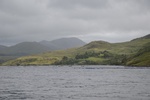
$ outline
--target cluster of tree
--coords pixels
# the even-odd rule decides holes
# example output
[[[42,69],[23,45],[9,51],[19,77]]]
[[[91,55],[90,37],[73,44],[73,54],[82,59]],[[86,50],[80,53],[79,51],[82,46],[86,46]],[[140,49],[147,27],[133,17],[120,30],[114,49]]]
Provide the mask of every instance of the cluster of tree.
[[[113,54],[107,51],[103,51],[99,52],[89,51],[91,52],[86,52],[82,54],[78,54],[73,58],[69,58],[66,56],[65,56],[59,61],[57,61],[53,64],[56,65],[75,65],[73,64],[80,65],[93,65],[104,64],[119,65],[123,64],[126,60],[126,55],[121,55]],[[88,59],[89,57],[102,58],[106,59],[102,62],[98,62],[89,60],[87,60],[87,57]]]
[[[89,51],[91,52],[86,52],[83,54],[77,54],[75,57],[75,59],[83,59],[91,57],[98,57],[100,54],[100,52],[99,52]]]
[[[24,65],[25,66],[31,65],[28,63],[33,62],[37,60],[37,58],[31,58],[29,59],[20,59],[16,61],[13,61],[12,64],[14,63],[16,66]]]
[[[113,54],[105,50],[105,51],[96,52],[92,51],[86,52],[82,54],[77,54],[75,57],[75,59],[85,59],[91,57],[97,57],[108,58],[113,57]]]
[[[113,54],[105,50],[106,51],[104,51],[99,54],[103,55],[101,57],[106,59],[110,58],[114,56]]]
[[[62,59],[62,60],[54,62],[54,65],[73,65],[78,62],[77,60],[73,58],[69,58],[66,56],[65,55]]]
[[[103,62],[106,64],[113,65],[124,65],[127,60],[127,56],[123,54],[121,55],[114,54],[113,56]]]

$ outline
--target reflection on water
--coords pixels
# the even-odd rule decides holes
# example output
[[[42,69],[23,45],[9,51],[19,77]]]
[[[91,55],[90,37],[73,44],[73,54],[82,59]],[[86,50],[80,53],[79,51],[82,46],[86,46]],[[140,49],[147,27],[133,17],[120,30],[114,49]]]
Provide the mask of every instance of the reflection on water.
[[[44,66],[17,67],[18,66],[10,67],[5,67],[1,66],[0,69],[0,100],[150,100],[150,68],[134,68],[118,66],[74,66],[70,67],[66,66],[61,67],[53,66]]]

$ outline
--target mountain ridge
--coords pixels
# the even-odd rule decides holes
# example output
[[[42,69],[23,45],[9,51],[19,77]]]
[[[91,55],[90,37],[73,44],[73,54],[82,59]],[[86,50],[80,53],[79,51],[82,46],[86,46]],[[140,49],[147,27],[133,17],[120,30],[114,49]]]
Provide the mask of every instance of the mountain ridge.
[[[4,49],[8,47],[7,46],[1,45],[0,44],[0,49]]]
[[[41,41],[40,43],[44,45],[49,47],[52,46],[57,49],[54,50],[66,49],[70,48],[79,47],[85,45],[86,43],[79,39],[75,37],[71,37],[69,38],[63,38],[57,39],[50,41]],[[56,46],[57,44],[57,48]]]
[[[77,47],[77,45],[79,46],[85,42],[82,42],[82,40],[76,38],[76,40],[73,38],[66,38],[68,43],[65,42],[64,45],[66,45],[62,48],[63,47],[59,47],[63,45],[59,45],[52,43],[50,44],[52,45],[47,46],[46,44],[47,42],[48,41],[38,42],[22,42],[12,46],[7,47],[5,46],[0,46],[0,62],[7,61],[7,58],[12,58],[12,60],[14,55],[14,58],[22,56],[32,55],[34,54],[38,54],[44,52],[52,51],[57,50],[65,49]],[[63,43],[63,41],[55,40],[55,42],[59,41],[59,43]],[[74,44],[73,42],[70,41],[77,41],[79,42],[75,42],[78,44]],[[46,43],[44,43],[42,42],[46,42]]]
[[[146,35],[132,40],[131,41],[142,39],[150,39],[150,34],[148,34]]]
[[[138,39],[134,39],[134,41],[129,41],[121,43],[110,43],[102,41],[96,41],[90,42],[90,43],[78,48],[64,50],[60,50],[49,52],[31,56],[27,56],[19,58],[15,60],[9,61],[5,63],[3,63],[3,65],[7,65],[16,66],[16,65],[20,66],[39,65],[53,65],[51,64],[58,65],[75,65],[73,64],[80,65],[91,65],[89,64],[98,65],[102,64],[107,65],[114,65],[141,66],[150,66],[150,62],[148,62],[146,61],[150,61],[150,58],[148,54],[150,54],[150,51],[144,51],[140,53],[143,56],[134,56],[138,54],[140,50],[148,48],[143,46],[150,42],[150,39],[148,38],[140,39],[136,38]],[[135,57],[138,57],[135,59],[142,59],[136,64],[130,62],[130,61],[134,62]],[[143,64],[142,62],[147,62]],[[142,58],[147,58],[145,59]]]

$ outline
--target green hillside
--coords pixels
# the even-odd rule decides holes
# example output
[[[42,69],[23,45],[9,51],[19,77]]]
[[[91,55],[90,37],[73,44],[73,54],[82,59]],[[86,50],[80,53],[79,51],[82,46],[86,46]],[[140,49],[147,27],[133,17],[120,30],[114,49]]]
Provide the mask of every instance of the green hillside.
[[[126,65],[131,66],[150,66],[150,42],[146,44],[142,47],[144,48],[142,48],[134,55],[129,58],[126,64]]]
[[[135,39],[131,41],[120,43],[110,43],[102,41],[94,41],[88,44],[83,46],[84,47],[70,49],[64,50],[54,51],[41,54],[37,55],[28,56],[19,58],[15,60],[12,60],[2,64],[3,65],[9,65],[14,66],[18,65],[18,66],[37,65],[49,65],[53,64],[58,65],[75,65],[73,64],[80,65],[101,65],[99,64],[108,65],[119,65],[138,66],[150,66],[149,63],[150,59],[149,61],[149,51],[144,52],[147,50],[148,46],[147,46],[150,41],[149,35],[146,36],[141,38]],[[140,55],[137,54],[141,53],[140,54]],[[136,60],[139,59],[141,60]]]
[[[69,56],[67,57],[72,57],[72,54],[74,54],[76,50],[77,49],[69,49],[67,50],[61,50],[55,51],[44,53],[38,55],[34,55],[22,57],[18,58],[14,60],[9,61],[2,64],[2,65],[6,66],[4,65],[12,65],[10,66],[21,65],[23,66],[26,65],[24,66],[29,65],[48,65],[52,64],[56,61],[61,60],[64,55]]]

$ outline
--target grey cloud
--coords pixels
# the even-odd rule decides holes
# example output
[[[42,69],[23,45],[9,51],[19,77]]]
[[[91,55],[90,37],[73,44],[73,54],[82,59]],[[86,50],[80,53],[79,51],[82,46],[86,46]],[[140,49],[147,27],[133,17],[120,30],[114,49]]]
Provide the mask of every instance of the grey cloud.
[[[150,15],[150,8],[149,10],[150,0],[0,0],[0,44],[5,44],[6,42],[17,43],[20,41],[33,41],[48,40],[52,40],[57,38],[73,36],[78,37],[88,42],[96,39],[102,40],[106,40],[112,42],[123,41],[128,40],[150,33],[150,25],[149,21]]]
[[[109,1],[108,3],[108,0],[49,0],[49,7],[53,7],[58,8],[69,9],[67,10],[72,9],[80,7],[93,8],[102,8],[108,5]]]
[[[16,16],[21,16],[26,17],[35,15],[40,14],[42,13],[41,6],[39,6],[39,4],[34,1],[36,0],[0,0],[0,11],[4,11],[3,12],[11,14],[13,16],[18,15]]]

